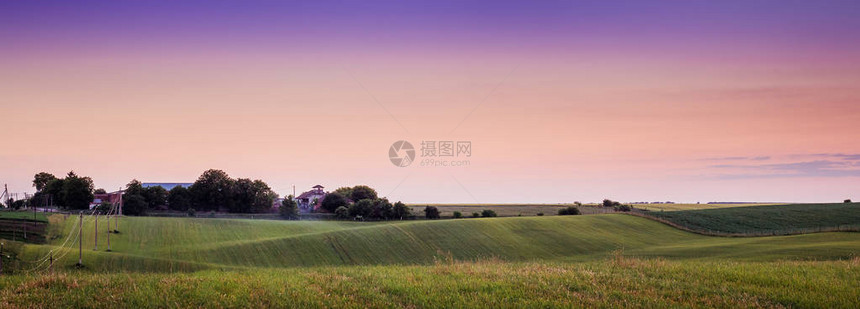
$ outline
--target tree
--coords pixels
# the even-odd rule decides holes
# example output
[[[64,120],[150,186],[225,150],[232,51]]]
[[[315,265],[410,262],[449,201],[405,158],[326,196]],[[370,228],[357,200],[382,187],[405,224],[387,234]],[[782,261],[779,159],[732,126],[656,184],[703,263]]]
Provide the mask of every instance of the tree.
[[[619,202],[610,200],[611,199],[604,199],[602,203],[603,207],[609,207],[620,206],[621,204]]]
[[[423,210],[427,219],[436,219],[440,218],[440,213],[438,209],[434,206],[428,206]]]
[[[852,200],[850,199],[846,199],[845,198],[844,203],[852,203]]]
[[[345,219],[349,217],[349,211],[348,207],[344,206],[341,206],[337,208],[334,213],[335,213],[336,217],[341,219]]]
[[[298,206],[296,202],[294,201],[291,195],[287,198],[285,198],[279,207],[279,213],[282,218],[290,220],[294,220],[299,219],[299,215]]]
[[[211,169],[204,172],[189,189],[192,199],[192,203],[195,209],[210,211],[226,210],[232,208],[235,181],[228,176],[224,171],[220,170]]]
[[[107,193],[105,189],[101,188],[98,188],[93,191],[94,194],[105,194]]]
[[[124,197],[127,196],[136,195],[143,196],[144,194],[144,189],[141,182],[136,179],[132,179],[127,185],[126,183],[126,188],[124,192]]]
[[[333,212],[339,207],[344,206],[348,206],[348,203],[345,197],[341,195],[336,192],[333,192],[326,195],[321,202],[320,205],[321,208],[329,212]]]
[[[558,215],[580,215],[581,213],[578,207],[570,206],[570,207],[564,208],[558,210]]]
[[[95,207],[95,210],[99,213],[103,214],[107,214],[113,208],[113,204],[107,201],[104,201],[99,204],[99,205]]]
[[[484,210],[483,210],[481,214],[482,217],[497,217],[497,213],[495,211],[488,209]]]
[[[459,211],[454,211],[453,213],[453,217],[456,218],[462,218],[463,216],[461,212]]]
[[[142,216],[146,214],[148,205],[145,199],[140,195],[130,195],[124,197],[123,204],[123,215]]]
[[[349,196],[349,199],[353,201],[353,202],[357,202],[366,199],[374,200],[378,198],[377,192],[373,189],[368,186],[364,185],[358,185],[353,187]]]
[[[393,209],[393,218],[398,218],[402,220],[402,219],[407,218],[412,215],[411,214],[411,209],[403,203],[399,201],[394,204]]]
[[[50,182],[57,179],[53,174],[48,173],[44,172],[40,172],[34,176],[33,185],[33,187],[35,187],[37,191],[42,191],[47,185]]]
[[[473,218],[476,218],[480,217],[481,214],[478,212],[473,212],[472,215]]]
[[[349,207],[349,215],[352,217],[357,217],[361,216],[363,218],[370,217],[373,211],[374,201],[368,199],[364,199],[355,203]]]
[[[87,177],[80,177],[71,170],[63,181],[63,184],[61,194],[64,206],[70,209],[88,209],[94,197],[93,192],[93,183],[91,178]]]
[[[332,192],[332,193],[336,193],[341,195],[342,197],[349,198],[351,197],[353,188],[351,187],[340,187]]]
[[[167,190],[160,186],[155,186],[151,187],[145,188],[144,187],[142,195],[146,201],[149,209],[155,209],[159,207],[167,204],[167,200],[168,194]]]
[[[372,210],[370,216],[371,218],[387,220],[389,219],[396,218],[393,210],[393,206],[387,199],[383,198],[379,198],[372,200],[373,202]]]
[[[167,202],[169,209],[179,211],[187,211],[191,206],[191,195],[188,189],[181,186],[176,186],[168,192]]]

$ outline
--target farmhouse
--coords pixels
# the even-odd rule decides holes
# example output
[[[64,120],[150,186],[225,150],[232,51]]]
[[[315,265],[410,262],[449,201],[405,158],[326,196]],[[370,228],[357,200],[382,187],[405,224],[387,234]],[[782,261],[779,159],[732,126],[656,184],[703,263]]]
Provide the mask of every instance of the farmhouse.
[[[123,193],[123,191],[117,191],[113,192],[100,194],[94,194],[94,200],[90,203],[89,208],[91,209],[99,205],[104,202],[108,202],[112,204],[116,204],[121,202],[121,196]]]
[[[327,192],[324,191],[324,187],[320,185],[315,185],[317,186],[313,186],[312,190],[304,192],[295,198],[298,205],[300,211],[305,212],[310,212],[318,209],[321,201],[326,196]]]

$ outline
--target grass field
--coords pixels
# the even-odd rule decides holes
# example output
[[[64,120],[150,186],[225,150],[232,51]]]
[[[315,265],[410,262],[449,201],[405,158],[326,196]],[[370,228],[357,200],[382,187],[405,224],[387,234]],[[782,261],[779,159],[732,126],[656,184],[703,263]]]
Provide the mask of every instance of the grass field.
[[[860,280],[860,233],[821,233],[786,236],[733,238],[705,236],[686,232],[650,219],[620,214],[583,216],[522,217],[380,222],[258,220],[184,218],[124,217],[119,221],[119,234],[110,234],[112,252],[105,252],[108,222],[100,218],[99,248],[95,251],[94,219],[85,220],[82,237],[84,269],[76,269],[77,245],[60,247],[74,231],[76,217],[51,216],[48,245],[25,244],[15,250],[22,261],[35,261],[55,248],[55,275],[47,275],[44,264],[18,263],[18,275],[0,277],[0,308],[44,306],[49,307],[390,307],[659,307],[674,306],[715,307],[855,307],[860,293],[852,285]]]
[[[507,261],[587,261],[603,258],[612,251],[623,247],[625,254],[673,259],[701,259],[730,257],[745,260],[800,259],[844,259],[860,251],[860,233],[827,233],[769,238],[716,238],[685,232],[648,219],[622,215],[595,215],[587,216],[502,218],[370,223],[331,221],[308,222],[292,221],[129,217],[120,220],[120,234],[111,234],[112,252],[106,252],[107,221],[102,218],[99,250],[95,252],[94,222],[85,223],[83,231],[84,260],[90,270],[102,272],[120,271],[163,272],[256,267],[296,267],[342,265],[429,264],[448,255],[457,260],[473,260],[495,258]],[[33,260],[46,255],[53,246],[39,245],[25,245],[21,256]],[[69,268],[77,261],[76,249],[57,262]],[[69,233],[77,218],[72,217],[56,224],[66,226],[64,235]],[[61,244],[66,238],[60,237],[51,240],[52,245]]]
[[[7,308],[153,308],[197,307],[218,308],[303,308],[312,307],[385,308],[461,308],[588,307],[619,308],[710,307],[733,308],[856,308],[860,293],[856,285],[860,278],[860,259],[819,262],[783,262],[669,261],[654,259],[611,258],[587,263],[537,262],[525,263],[510,263],[494,261],[440,263],[423,266],[351,266],[235,271],[206,271],[188,274],[149,274],[121,273],[99,274],[71,272],[54,275],[0,277],[0,307]]]
[[[648,212],[647,215],[665,220],[691,230],[714,234],[761,235],[776,235],[795,234],[837,229],[860,229],[860,203],[837,204],[801,204],[746,207],[736,207],[713,209],[670,212]]]
[[[537,216],[540,212],[547,216],[552,216],[557,215],[559,209],[577,205],[571,204],[411,204],[410,206],[414,214],[423,215],[423,209],[427,206],[433,206],[439,209],[442,217],[453,217],[453,212],[458,211],[462,213],[464,217],[469,217],[475,212],[479,213],[483,210],[488,209],[495,211],[498,215],[503,217],[524,216]],[[776,204],[633,204],[636,208],[653,211],[674,211],[739,207],[772,205]],[[596,204],[584,204],[579,207],[583,214],[591,214],[611,212],[611,208],[603,208]]]
[[[23,211],[0,210],[0,219],[5,219],[28,220],[34,220],[34,212]],[[47,222],[48,221],[47,217],[44,213],[40,212],[35,212],[35,221]]]

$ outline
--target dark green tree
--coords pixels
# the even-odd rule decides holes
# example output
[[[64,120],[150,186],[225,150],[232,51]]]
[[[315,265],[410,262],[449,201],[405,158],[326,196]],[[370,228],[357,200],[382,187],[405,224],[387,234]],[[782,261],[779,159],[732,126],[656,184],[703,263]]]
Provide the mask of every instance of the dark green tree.
[[[107,193],[105,189],[101,188],[98,188],[93,191],[94,194],[105,194]]]
[[[440,218],[440,213],[438,209],[434,206],[428,206],[423,210],[427,219],[436,219]]]
[[[410,208],[403,203],[399,201],[395,203],[394,202],[393,211],[393,218],[396,219],[405,219],[411,216],[411,208]]]
[[[169,209],[179,211],[187,211],[191,206],[191,195],[188,189],[184,187],[180,186],[176,186],[168,192],[168,196],[167,201]]]
[[[349,218],[349,211],[348,207],[344,206],[340,206],[334,212],[337,218],[344,219]]]
[[[333,212],[339,207],[344,206],[348,206],[348,203],[345,197],[335,192],[333,192],[326,195],[321,202],[320,205],[321,208],[329,212]]]
[[[34,176],[33,185],[33,187],[35,187],[37,191],[42,191],[47,185],[50,182],[57,179],[53,174],[48,173],[44,172],[40,172]]]
[[[192,203],[195,209],[199,210],[210,211],[226,210],[231,209],[234,201],[234,187],[235,181],[228,176],[224,171],[220,170],[211,169],[204,172],[189,189],[192,199]]]
[[[279,213],[282,218],[290,220],[295,220],[299,219],[299,212],[297,203],[294,201],[291,195],[285,198],[279,207]]]
[[[357,202],[362,200],[367,199],[373,200],[378,198],[378,195],[376,191],[368,186],[364,185],[358,185],[353,187],[349,196],[349,199],[353,201],[353,202]]]
[[[138,195],[130,195],[124,196],[123,205],[123,215],[139,216],[144,216],[147,212],[148,204],[142,196]]]
[[[167,204],[167,200],[168,194],[167,190],[160,186],[154,186],[152,187],[144,188],[142,195],[147,202],[149,209],[155,209],[159,207],[163,206]]]
[[[488,209],[481,211],[481,216],[484,217],[497,217],[497,213],[495,211]]]
[[[369,199],[362,199],[349,207],[349,216],[353,217],[372,218],[371,213],[372,215],[374,205],[374,201]]]
[[[64,206],[70,209],[88,209],[94,197],[93,192],[94,188],[92,179],[88,177],[80,177],[71,170],[63,181],[62,191],[60,192]]]

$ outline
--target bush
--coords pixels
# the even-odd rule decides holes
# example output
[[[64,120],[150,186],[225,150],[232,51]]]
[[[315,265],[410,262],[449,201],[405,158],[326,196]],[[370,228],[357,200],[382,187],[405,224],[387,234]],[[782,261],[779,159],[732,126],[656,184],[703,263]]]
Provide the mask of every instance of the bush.
[[[477,218],[480,217],[480,213],[478,212],[473,212],[472,215],[473,218]]]
[[[141,195],[134,194],[124,198],[122,209],[122,214],[125,215],[138,216],[142,216],[146,214],[148,205],[145,199]]]
[[[463,217],[462,213],[458,211],[454,211],[453,213],[453,217],[456,218],[461,218]]]
[[[602,203],[602,206],[605,207],[612,207],[619,206],[622,204],[616,201],[613,201],[609,199],[604,199]]]
[[[187,212],[187,216],[190,217],[196,217],[196,210],[193,208],[188,208]]]
[[[337,218],[344,219],[349,218],[349,211],[348,207],[344,206],[339,206],[334,212],[334,213]]]
[[[484,217],[497,217],[497,216],[496,212],[492,210],[486,209],[481,212],[481,216]]]
[[[573,203],[577,206],[582,206],[582,203],[578,201],[577,201]]]
[[[428,219],[437,219],[440,217],[440,213],[438,209],[436,207],[432,206],[428,206],[424,208],[425,217]]]
[[[394,204],[393,209],[393,218],[396,219],[400,219],[402,220],[407,218],[412,215],[411,214],[411,209],[403,203],[399,201]]]
[[[539,212],[538,214],[537,212],[537,216],[544,216],[544,213],[543,212]]]
[[[582,213],[581,212],[578,207],[570,206],[571,207],[563,208],[558,210],[558,215],[579,215]]]
[[[844,203],[852,203],[852,200],[851,199],[848,199],[844,200]]]
[[[326,195],[321,202],[320,205],[321,208],[329,212],[333,212],[340,207],[348,205],[347,199],[343,196],[338,193],[334,192]]]
[[[615,211],[628,212],[632,210],[632,207],[628,205],[618,205],[613,207]]]
[[[293,200],[292,196],[288,196],[288,197],[284,199],[279,207],[279,213],[282,218],[290,220],[295,220],[299,219],[299,212],[297,202]]]

